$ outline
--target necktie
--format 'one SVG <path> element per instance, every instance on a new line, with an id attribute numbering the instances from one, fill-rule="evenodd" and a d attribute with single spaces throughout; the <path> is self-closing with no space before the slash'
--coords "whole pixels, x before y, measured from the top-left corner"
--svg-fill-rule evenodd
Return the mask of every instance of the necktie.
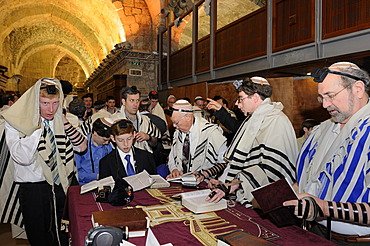
<path id="1" fill-rule="evenodd" d="M 186 173 L 188 171 L 188 167 L 190 156 L 190 146 L 189 133 L 186 133 L 186 134 L 183 145 L 183 154 L 182 163 L 183 173 Z"/>
<path id="2" fill-rule="evenodd" d="M 133 166 L 130 161 L 130 155 L 126 155 L 125 158 L 127 162 L 127 176 L 131 176 L 136 174 L 135 170 L 134 170 Z"/>
<path id="3" fill-rule="evenodd" d="M 50 127 L 49 122 L 48 120 L 44 120 L 44 125 L 50 140 L 51 148 L 52 151 L 50 156 L 49 157 L 49 161 L 48 166 L 50 167 L 53 177 L 54 183 L 58 185 L 60 184 L 58 168 L 57 167 L 57 163 L 56 146 L 55 137 Z"/>

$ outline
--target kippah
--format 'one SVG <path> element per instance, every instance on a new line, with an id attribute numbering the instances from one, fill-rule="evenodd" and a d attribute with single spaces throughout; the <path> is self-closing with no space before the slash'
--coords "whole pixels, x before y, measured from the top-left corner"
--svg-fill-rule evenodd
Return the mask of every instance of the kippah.
<path id="1" fill-rule="evenodd" d="M 328 68 L 331 69 L 342 69 L 349 68 L 356 69 L 360 69 L 356 64 L 349 62 L 338 62 L 333 64 Z"/>
<path id="2" fill-rule="evenodd" d="M 177 98 L 173 95 L 169 95 L 167 99 L 168 100 L 172 98 L 176 98 L 175 99 Z"/>
<path id="3" fill-rule="evenodd" d="M 58 79 L 52 78 L 42 78 L 41 80 L 41 84 L 43 85 L 47 84 L 48 85 L 57 85 L 59 81 Z"/>
<path id="4" fill-rule="evenodd" d="M 175 111 L 180 111 L 177 109 L 181 109 L 188 110 L 184 112 L 192 112 L 193 110 L 193 108 L 191 104 L 187 101 L 183 99 L 179 99 L 181 100 L 177 100 L 174 104 L 173 107 Z"/>
<path id="5" fill-rule="evenodd" d="M 100 119 L 104 125 L 108 125 L 106 126 L 110 127 L 114 124 L 112 123 L 115 123 L 114 119 L 110 117 L 104 117 L 100 118 Z"/>
<path id="6" fill-rule="evenodd" d="M 255 77 L 250 78 L 251 81 L 256 84 L 265 85 L 270 85 L 268 81 L 264 78 L 262 77 L 255 76 Z"/>

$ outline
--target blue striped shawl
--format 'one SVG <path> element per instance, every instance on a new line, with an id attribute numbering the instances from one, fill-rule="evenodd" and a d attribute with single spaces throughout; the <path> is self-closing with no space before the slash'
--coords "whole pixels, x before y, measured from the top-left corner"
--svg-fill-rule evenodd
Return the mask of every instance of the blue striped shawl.
<path id="1" fill-rule="evenodd" d="M 369 166 L 370 155 L 369 151 L 370 145 L 370 104 L 367 104 L 354 115 L 349 120 L 337 136 L 333 133 L 339 126 L 330 120 L 325 121 L 316 129 L 312 132 L 310 136 L 303 145 L 297 161 L 297 178 L 300 192 L 306 192 L 317 196 L 322 199 L 340 202 L 369 202 L 369 191 L 370 183 Z"/>

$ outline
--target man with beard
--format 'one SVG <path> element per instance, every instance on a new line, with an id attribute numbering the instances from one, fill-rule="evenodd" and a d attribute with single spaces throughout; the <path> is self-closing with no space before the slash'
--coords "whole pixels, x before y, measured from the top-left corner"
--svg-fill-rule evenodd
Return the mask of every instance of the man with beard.
<path id="1" fill-rule="evenodd" d="M 312 231 L 322 236 L 331 230 L 332 239 L 335 243 L 351 245 L 347 242 L 359 242 L 370 243 L 370 226 L 358 226 L 368 219 L 369 209 L 365 209 L 370 201 L 370 157 L 369 153 L 370 143 L 370 107 L 368 94 L 370 81 L 368 73 L 352 63 L 346 62 L 338 62 L 327 68 L 317 70 L 313 73 L 314 81 L 319 82 L 318 89 L 318 100 L 328 111 L 332 118 L 320 124 L 318 128 L 314 129 L 302 147 L 297 162 L 297 178 L 299 190 L 299 197 L 303 200 L 284 202 L 286 206 L 296 205 L 296 215 L 311 220 L 316 219 Z M 332 217 L 333 221 L 327 220 L 323 217 Z"/>

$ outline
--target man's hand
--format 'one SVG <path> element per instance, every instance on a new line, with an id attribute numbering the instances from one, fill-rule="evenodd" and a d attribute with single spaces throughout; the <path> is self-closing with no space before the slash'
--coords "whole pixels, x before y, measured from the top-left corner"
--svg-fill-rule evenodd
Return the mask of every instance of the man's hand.
<path id="1" fill-rule="evenodd" d="M 209 110 L 215 110 L 217 111 L 221 109 L 222 107 L 222 105 L 215 101 L 209 98 L 206 99 L 209 101 L 206 107 Z"/>
<path id="2" fill-rule="evenodd" d="M 136 141 L 140 142 L 145 141 L 150 139 L 150 136 L 147 134 L 143 132 L 139 132 L 135 134 L 135 137 Z"/>
<path id="3" fill-rule="evenodd" d="M 210 179 L 209 183 L 208 184 L 208 188 L 213 189 L 219 184 L 222 184 L 222 182 L 218 180 L 214 179 Z"/>
<path id="4" fill-rule="evenodd" d="M 184 174 L 182 173 L 184 172 L 177 170 L 179 169 L 175 169 L 165 178 L 167 179 L 172 178 L 176 178 Z"/>
<path id="5" fill-rule="evenodd" d="M 298 218 L 303 219 L 301 218 L 306 219 L 310 221 L 314 220 L 318 215 L 319 214 L 314 214 L 314 210 L 320 209 L 325 212 L 326 208 L 325 207 L 326 202 L 323 200 L 319 199 L 319 198 L 307 193 L 301 193 L 297 195 L 299 199 L 300 200 L 293 200 L 285 201 L 282 206 L 294 206 L 294 213 Z M 313 198 L 314 204 L 310 203 L 309 199 L 306 198 L 308 197 Z M 306 213 L 306 206 L 308 210 Z M 318 208 L 316 207 L 314 206 L 318 206 Z"/>
<path id="6" fill-rule="evenodd" d="M 213 202 L 217 203 L 219 201 L 226 195 L 225 192 L 224 192 L 220 189 L 216 188 L 215 190 L 214 188 L 206 199 L 206 201 Z"/>
<path id="7" fill-rule="evenodd" d="M 202 182 L 205 178 L 204 172 L 201 170 L 199 171 L 193 172 L 192 175 L 194 175 L 196 178 L 198 182 Z"/>

